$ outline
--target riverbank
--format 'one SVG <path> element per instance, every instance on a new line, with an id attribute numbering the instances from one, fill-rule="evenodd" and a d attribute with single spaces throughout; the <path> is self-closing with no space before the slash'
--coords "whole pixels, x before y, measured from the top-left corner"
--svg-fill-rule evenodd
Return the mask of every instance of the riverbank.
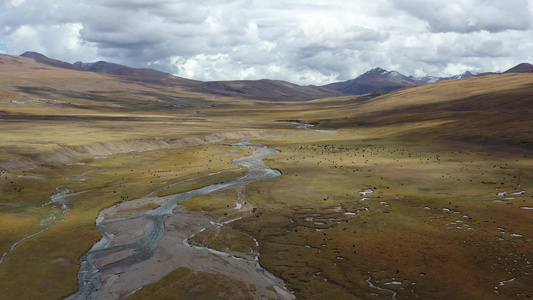
<path id="1" fill-rule="evenodd" d="M 147 284 L 159 281 L 167 274 L 179 268 L 187 268 L 195 271 L 213 273 L 248 286 L 248 290 L 253 298 L 263 298 L 293 299 L 294 297 L 284 286 L 283 282 L 261 268 L 257 261 L 258 253 L 251 249 L 247 252 L 230 252 L 216 251 L 207 247 L 195 246 L 188 243 L 190 238 L 201 232 L 222 226 L 249 214 L 253 208 L 240 192 L 247 183 L 278 176 L 279 172 L 271 169 L 263 163 L 261 159 L 277 154 L 277 151 L 261 146 L 247 146 L 249 141 L 245 140 L 234 145 L 253 148 L 255 152 L 250 156 L 235 160 L 234 163 L 247 167 L 248 171 L 243 177 L 228 183 L 216 184 L 192 191 L 164 197 L 146 197 L 118 204 L 102 211 L 97 221 L 97 226 L 103 234 L 103 239 L 92 248 L 83 258 L 80 273 L 80 291 L 68 299 L 118 299 L 132 294 Z M 225 220 L 215 219 L 204 211 L 191 211 L 177 204 L 192 197 L 225 189 L 234 189 L 238 195 L 233 206 L 227 209 L 238 217 Z M 156 209 L 147 209 L 158 205 Z"/>

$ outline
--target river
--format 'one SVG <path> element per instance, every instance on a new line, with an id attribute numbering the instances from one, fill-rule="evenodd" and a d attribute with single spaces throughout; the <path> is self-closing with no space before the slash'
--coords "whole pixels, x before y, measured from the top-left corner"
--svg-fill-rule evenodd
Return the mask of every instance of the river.
<path id="1" fill-rule="evenodd" d="M 254 284 L 262 284 L 266 287 L 274 287 L 279 299 L 294 299 L 294 295 L 286 289 L 282 281 L 276 278 L 258 265 L 257 253 L 245 259 L 219 252 L 203 247 L 192 247 L 187 242 L 189 237 L 215 224 L 204 216 L 192 214 L 180 215 L 179 203 L 197 195 L 206 194 L 227 188 L 237 188 L 252 182 L 278 177 L 281 173 L 265 165 L 262 159 L 278 154 L 278 151 L 262 145 L 252 145 L 251 142 L 257 139 L 246 139 L 232 145 L 253 149 L 253 155 L 235 160 L 232 162 L 247 168 L 247 174 L 235 180 L 212 185 L 182 193 L 156 199 L 161 205 L 157 208 L 141 214 L 130 213 L 135 200 L 122 203 L 102 211 L 95 224 L 102 234 L 102 238 L 81 258 L 81 266 L 78 277 L 79 291 L 65 299 L 122 299 L 130 295 L 147 283 L 156 281 L 167 273 L 179 267 L 191 267 L 196 270 L 214 270 L 228 276 L 242 273 L 240 278 Z M 205 258 L 214 254 L 217 258 Z M 241 210 L 242 203 L 236 206 Z M 236 268 L 233 272 L 227 268 Z M 167 250 L 173 249 L 172 254 Z"/>

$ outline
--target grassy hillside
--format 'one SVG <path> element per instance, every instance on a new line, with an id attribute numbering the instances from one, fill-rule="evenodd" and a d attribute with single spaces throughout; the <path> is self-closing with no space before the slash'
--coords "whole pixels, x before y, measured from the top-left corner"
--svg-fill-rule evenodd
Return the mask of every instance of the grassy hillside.
<path id="1" fill-rule="evenodd" d="M 0 254 L 9 251 L 0 267 L 0 289 L 4 299 L 60 299 L 76 290 L 79 259 L 101 235 L 93 225 L 99 211 L 118 202 L 139 198 L 155 191 L 163 196 L 238 177 L 245 172 L 230 161 L 250 152 L 227 145 L 232 141 L 248 137 L 277 135 L 258 141 L 282 152 L 265 161 L 282 172 L 282 176 L 248 185 L 244 193 L 255 208 L 250 216 L 224 226 L 218 233 L 208 232 L 196 237 L 197 242 L 220 250 L 226 247 L 245 249 L 255 237 L 261 265 L 282 279 L 299 299 L 365 299 L 370 298 L 477 299 L 525 298 L 533 293 L 532 261 L 533 173 L 533 74 L 506 74 L 440 82 L 383 94 L 329 98 L 304 102 L 256 101 L 189 91 L 186 86 L 164 83 L 147 83 L 122 77 L 61 69 L 35 63 L 32 59 L 1 55 L 0 60 L 0 192 Z M 228 281 L 232 287 L 224 295 L 253 296 L 252 287 L 211 274 L 179 269 L 142 292 L 160 295 L 217 296 L 214 290 L 200 290 L 195 282 L 208 282 L 213 289 Z M 189 199 L 183 206 L 218 216 L 231 211 L 216 201 L 236 196 L 226 193 Z M 296 128 L 286 120 L 298 120 L 315 124 L 310 130 Z M 21 242 L 10 252 L 11 245 L 27 237 Z M 61 197 L 65 200 L 48 203 Z"/>
<path id="2" fill-rule="evenodd" d="M 500 146 L 504 149 L 508 146 L 515 146 L 529 148 L 533 145 L 533 133 L 530 129 L 533 116 L 533 89 L 531 74 L 504 74 L 470 78 L 459 80 L 445 81 L 401 90 L 368 100 L 349 104 L 349 113 L 346 113 L 347 107 L 341 104 L 337 107 L 331 107 L 330 111 L 338 117 L 324 123 L 344 128 L 351 127 L 376 129 L 381 128 L 392 138 L 415 141 L 425 141 L 462 142 L 473 145 Z M 321 119 L 321 112 L 315 117 Z"/>

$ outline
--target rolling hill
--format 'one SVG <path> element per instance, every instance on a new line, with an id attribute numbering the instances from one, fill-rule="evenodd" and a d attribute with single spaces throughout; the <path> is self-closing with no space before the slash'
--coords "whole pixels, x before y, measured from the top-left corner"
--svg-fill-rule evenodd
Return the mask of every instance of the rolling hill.
<path id="1" fill-rule="evenodd" d="M 99 297 L 116 299 L 128 294 L 132 299 L 201 298 L 261 299 L 295 295 L 299 299 L 467 299 L 526 298 L 531 295 L 533 247 L 531 243 L 533 208 L 533 73 L 504 73 L 423 84 L 397 90 L 361 95 L 342 95 L 315 87 L 303 87 L 273 80 L 216 82 L 193 82 L 165 77 L 144 79 L 145 70 L 123 72 L 124 67 L 106 64 L 93 65 L 93 72 L 30 53 L 32 58 L 0 55 L 0 225 L 0 289 L 5 299 L 63 299 L 88 285 L 83 276 L 95 273 Z M 238 179 L 249 180 L 245 164 L 235 165 L 254 152 L 269 168 L 278 170 L 280 176 L 227 188 L 223 186 Z M 257 284 L 237 269 L 248 262 L 255 277 L 263 267 L 272 282 Z M 96 272 L 86 272 L 86 253 L 98 242 Z M 409 80 L 400 74 L 374 69 L 373 79 L 386 74 L 394 84 Z M 161 235 L 159 242 L 139 250 L 139 242 L 148 240 Z M 179 203 L 171 202 L 201 190 L 206 192 Z M 245 139 L 264 146 L 243 147 Z M 164 226 L 149 226 L 154 218 L 164 222 Z M 144 233 L 153 228 L 161 230 L 149 236 Z M 283 284 L 290 293 L 277 294 Z M 163 210 L 167 216 L 155 218 Z M 205 187 L 216 187 L 209 194 Z"/>
<path id="2" fill-rule="evenodd" d="M 341 95 L 340 92 L 320 87 L 312 86 L 301 86 L 284 81 L 263 79 L 263 80 L 222 81 L 204 82 L 197 81 L 174 76 L 170 74 L 151 69 L 133 68 L 113 63 L 102 61 L 91 63 L 78 62 L 71 64 L 53 59 L 47 57 L 41 54 L 34 52 L 26 52 L 20 56 L 34 59 L 38 62 L 50 66 L 72 70 L 85 71 L 122 76 L 134 80 L 149 82 L 155 82 L 169 85 L 176 84 L 188 88 L 192 91 L 211 94 L 216 96 L 237 97 L 241 97 L 249 99 L 282 101 L 285 100 L 300 101 Z"/>
<path id="3" fill-rule="evenodd" d="M 219 96 L 234 97 L 241 97 L 249 99 L 283 101 L 287 100 L 296 101 L 301 101 L 338 96 L 343 94 L 354 95 L 362 95 L 378 91 L 385 92 L 441 81 L 468 78 L 479 74 L 467 71 L 458 75 L 447 77 L 437 77 L 428 75 L 423 77 L 406 76 L 396 71 L 389 71 L 379 68 L 373 69 L 351 80 L 333 83 L 322 86 L 301 86 L 286 81 L 265 79 L 259 80 L 244 80 L 204 82 L 187 79 L 151 69 L 139 68 L 133 68 L 118 64 L 102 61 L 90 63 L 86 63 L 79 61 L 73 64 L 49 58 L 39 53 L 27 51 L 20 56 L 34 59 L 40 63 L 60 68 L 124 76 L 136 80 L 157 82 L 171 84 L 176 84 L 187 87 L 196 92 L 204 92 Z M 506 71 L 505 73 L 512 73 L 533 72 L 533 65 L 526 63 L 522 63 Z M 489 75 L 494 73 L 484 73 L 479 75 Z"/>
<path id="4" fill-rule="evenodd" d="M 276 80 L 263 79 L 261 80 L 223 81 L 203 82 L 193 90 L 211 93 L 216 95 L 231 96 L 238 96 L 252 99 L 263 100 L 288 101 L 294 101 L 309 100 L 343 95 L 341 92 L 336 91 L 322 87 L 314 86 L 301 86 L 284 81 Z"/>
<path id="5" fill-rule="evenodd" d="M 20 55 L 22 57 L 30 58 L 40 63 L 51 66 L 59 68 L 61 68 L 73 70 L 77 70 L 81 71 L 82 69 L 75 65 L 65 62 L 50 58 L 42 54 L 36 52 L 28 51 Z"/>
<path id="6" fill-rule="evenodd" d="M 339 108 L 342 118 L 328 119 L 327 124 L 340 122 L 342 127 L 346 126 L 378 128 L 383 127 L 397 128 L 391 131 L 399 130 L 397 136 L 411 140 L 432 141 L 436 143 L 464 143 L 475 148 L 486 147 L 505 149 L 533 149 L 533 84 L 533 75 L 529 73 L 506 73 L 471 77 L 466 79 L 443 81 L 402 89 L 367 99 L 362 96 L 353 99 L 348 107 Z M 408 128 L 415 126 L 401 133 L 400 128 Z M 426 122 L 429 126 L 416 126 Z M 347 115 L 344 111 L 351 111 Z"/>
<path id="7" fill-rule="evenodd" d="M 533 65 L 528 63 L 522 63 L 504 72 L 505 73 L 529 73 L 533 72 Z"/>

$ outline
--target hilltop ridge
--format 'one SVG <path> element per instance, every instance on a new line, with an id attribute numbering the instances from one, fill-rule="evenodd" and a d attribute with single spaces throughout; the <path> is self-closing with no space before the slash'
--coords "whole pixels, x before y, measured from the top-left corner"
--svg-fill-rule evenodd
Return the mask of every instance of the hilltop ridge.
<path id="1" fill-rule="evenodd" d="M 533 72 L 533 65 L 528 63 L 522 63 L 504 72 L 505 73 L 529 73 Z"/>
<path id="2" fill-rule="evenodd" d="M 302 86 L 285 81 L 264 79 L 255 80 L 218 81 L 204 82 L 183 78 L 167 73 L 151 69 L 143 68 L 133 68 L 119 64 L 102 61 L 90 63 L 86 63 L 79 61 L 73 64 L 49 58 L 39 53 L 33 52 L 25 52 L 20 56 L 34 59 L 36 62 L 55 67 L 60 68 L 78 71 L 86 71 L 105 74 L 121 76 L 131 80 L 151 82 L 156 82 L 160 84 L 172 85 L 176 84 L 187 88 L 193 92 L 209 93 L 217 96 L 238 97 L 260 100 L 290 100 L 297 101 L 308 100 L 343 95 L 337 91 L 315 86 Z"/>
<path id="3" fill-rule="evenodd" d="M 337 82 L 319 86 L 310 85 L 303 86 L 280 80 L 263 79 L 257 80 L 242 80 L 212 81 L 204 82 L 175 76 L 171 74 L 147 68 L 134 68 L 114 63 L 103 61 L 88 63 L 79 61 L 72 64 L 49 58 L 39 53 L 29 51 L 22 54 L 21 56 L 35 59 L 37 62 L 56 67 L 61 68 L 123 76 L 136 80 L 165 82 L 169 84 L 178 84 L 186 87 L 196 92 L 207 92 L 218 96 L 237 97 L 260 100 L 288 100 L 301 101 L 338 96 L 343 94 L 352 95 L 361 95 L 376 92 L 389 92 L 405 88 L 441 81 L 467 78 L 475 76 L 499 74 L 494 72 L 480 73 L 468 71 L 448 77 L 439 77 L 428 75 L 420 77 L 407 76 L 395 71 L 389 71 L 378 67 L 370 70 L 353 79 L 342 82 Z M 504 72 L 505 73 L 522 73 L 533 72 L 533 65 L 526 63 L 522 63 Z"/>

